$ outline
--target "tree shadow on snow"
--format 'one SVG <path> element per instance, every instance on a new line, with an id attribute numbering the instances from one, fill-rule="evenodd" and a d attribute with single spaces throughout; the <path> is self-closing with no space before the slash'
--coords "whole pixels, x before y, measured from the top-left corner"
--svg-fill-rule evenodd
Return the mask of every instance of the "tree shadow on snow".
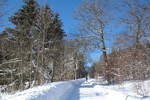
<path id="1" fill-rule="evenodd" d="M 128 97 L 127 95 L 125 100 L 129 100 L 127 99 L 130 98 L 141 100 L 145 100 L 146 99 L 147 100 L 147 98 L 150 98 L 150 96 L 146 96 L 140 97 L 128 95 Z"/>
<path id="2" fill-rule="evenodd" d="M 95 83 L 89 84 L 88 82 L 83 84 L 79 87 L 82 88 L 92 88 L 97 84 Z"/>
<path id="3" fill-rule="evenodd" d="M 66 100 L 80 100 L 80 85 L 76 87 L 75 87 L 71 93 L 70 94 L 68 99 Z M 82 81 L 81 85 L 83 83 Z"/>
<path id="4" fill-rule="evenodd" d="M 80 100 L 80 93 L 79 88 L 76 88 L 72 93 L 70 96 L 70 99 L 67 100 Z"/>

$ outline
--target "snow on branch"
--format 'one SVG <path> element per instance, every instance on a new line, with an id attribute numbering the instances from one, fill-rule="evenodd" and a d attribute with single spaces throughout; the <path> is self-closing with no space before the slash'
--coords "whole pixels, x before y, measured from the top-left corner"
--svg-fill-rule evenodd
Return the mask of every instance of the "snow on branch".
<path id="1" fill-rule="evenodd" d="M 21 61 L 23 60 L 20 60 L 17 58 L 13 59 L 12 59 L 6 62 L 4 62 L 1 64 L 0 65 L 1 66 L 5 64 L 14 63 L 16 63 Z"/>

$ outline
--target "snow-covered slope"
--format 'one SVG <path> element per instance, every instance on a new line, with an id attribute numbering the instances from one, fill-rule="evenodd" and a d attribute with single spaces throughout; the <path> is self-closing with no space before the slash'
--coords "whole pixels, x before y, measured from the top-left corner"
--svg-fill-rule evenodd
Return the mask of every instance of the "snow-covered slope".
<path id="1" fill-rule="evenodd" d="M 83 79 L 79 80 L 62 82 L 58 82 L 45 85 L 41 86 L 35 87 L 31 89 L 26 90 L 22 92 L 19 92 L 13 95 L 3 95 L 1 99 L 0 100 L 150 100 L 150 80 L 145 81 L 141 82 L 137 81 L 131 82 L 125 82 L 121 84 L 111 85 L 102 84 L 95 81 L 97 80 L 93 79 L 88 80 L 90 81 L 85 81 L 85 83 Z"/>
<path id="2" fill-rule="evenodd" d="M 74 89 L 76 87 L 80 85 L 84 80 L 85 79 L 79 79 L 81 80 L 72 81 L 60 82 L 56 82 L 48 84 L 42 85 L 44 86 L 39 86 L 29 89 L 26 90 L 21 92 L 18 92 L 12 95 L 4 94 L 0 96 L 0 100 L 67 100 L 69 96 L 69 92 L 70 94 Z"/>

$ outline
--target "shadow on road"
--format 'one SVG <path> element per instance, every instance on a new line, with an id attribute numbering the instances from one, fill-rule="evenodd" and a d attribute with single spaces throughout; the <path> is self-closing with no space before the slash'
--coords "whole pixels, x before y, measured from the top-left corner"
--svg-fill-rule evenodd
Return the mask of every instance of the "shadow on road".
<path id="1" fill-rule="evenodd" d="M 90 84 L 87 82 L 86 82 L 79 87 L 81 88 L 92 88 L 97 84 L 92 83 Z"/>
<path id="2" fill-rule="evenodd" d="M 93 87 L 97 84 L 93 82 L 87 82 L 89 81 L 85 82 L 85 81 L 81 83 L 81 85 L 75 87 L 77 88 L 74 88 L 74 92 L 73 90 L 68 100 L 80 100 L 81 98 L 80 99 L 80 94 L 82 94 L 82 96 L 87 94 L 86 93 L 84 94 L 80 93 L 80 89 L 85 88 L 95 88 Z M 98 93 L 94 93 L 96 94 L 92 94 L 92 96 L 100 96 L 103 94 Z M 88 94 L 87 96 L 89 96 Z"/>
<path id="3" fill-rule="evenodd" d="M 80 85 L 84 83 L 83 81 L 82 83 L 74 88 L 74 92 L 73 90 L 71 94 L 70 92 L 70 96 L 68 100 L 80 100 Z"/>

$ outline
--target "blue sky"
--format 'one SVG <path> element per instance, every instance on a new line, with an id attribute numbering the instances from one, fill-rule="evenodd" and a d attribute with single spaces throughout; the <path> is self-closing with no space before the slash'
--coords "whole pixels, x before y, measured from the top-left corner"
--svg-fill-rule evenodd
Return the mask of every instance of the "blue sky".
<path id="1" fill-rule="evenodd" d="M 10 27 L 14 26 L 10 23 L 8 18 L 14 14 L 12 13 L 14 13 L 20 8 L 23 3 L 22 4 L 21 0 L 7 0 L 10 1 L 5 4 L 4 5 L 1 9 L 1 10 L 4 14 L 4 15 L 0 20 L 2 25 L 0 26 L 0 30 L 1 32 L 4 28 L 8 27 Z"/>

